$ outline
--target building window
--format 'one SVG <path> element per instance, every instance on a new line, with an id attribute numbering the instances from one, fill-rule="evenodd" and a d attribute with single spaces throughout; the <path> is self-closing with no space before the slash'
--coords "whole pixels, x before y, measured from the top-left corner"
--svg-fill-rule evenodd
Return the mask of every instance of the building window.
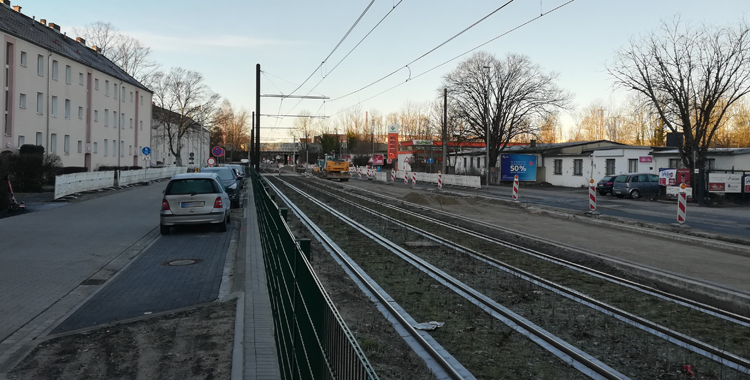
<path id="1" fill-rule="evenodd" d="M 130 101 L 133 102 L 134 100 L 134 94 L 131 90 L 130 95 Z"/>
<path id="2" fill-rule="evenodd" d="M 713 158 L 709 158 L 711 159 L 707 159 L 707 169 L 710 170 L 715 170 L 715 159 Z"/>
<path id="3" fill-rule="evenodd" d="M 133 119 L 131 118 L 130 117 L 129 122 L 130 129 L 133 129 Z"/>
<path id="4" fill-rule="evenodd" d="M 116 84 L 114 84 L 114 99 L 118 99 L 118 85 Z"/>
<path id="5" fill-rule="evenodd" d="M 113 156 L 116 156 L 117 154 L 117 144 L 116 140 L 113 140 L 112 143 L 112 150 Z"/>
<path id="6" fill-rule="evenodd" d="M 120 141 L 120 156 L 123 157 L 124 157 L 124 141 Z"/>
<path id="7" fill-rule="evenodd" d="M 121 93 L 122 91 L 121 98 L 122 102 L 125 102 L 126 99 L 125 94 L 126 96 L 126 91 L 124 86 L 121 86 Z"/>
<path id="8" fill-rule="evenodd" d="M 109 95 L 109 81 L 107 80 L 105 80 L 105 97 L 108 97 Z"/>
<path id="9" fill-rule="evenodd" d="M 25 144 L 25 136 L 19 135 L 18 138 L 18 146 L 19 148 L 23 145 Z"/>
<path id="10" fill-rule="evenodd" d="M 129 155 L 133 155 L 132 145 L 129 145 Z"/>
<path id="11" fill-rule="evenodd" d="M 477 168 L 481 167 L 481 157 L 477 157 L 477 165 L 476 163 Z"/>
<path id="12" fill-rule="evenodd" d="M 98 153 L 98 144 L 97 142 L 93 142 L 93 153 L 96 154 Z"/>
<path id="13" fill-rule="evenodd" d="M 21 53 L 20 60 L 20 65 L 24 67 L 27 67 L 27 53 L 22 51 Z"/>
<path id="14" fill-rule="evenodd" d="M 104 112 L 104 126 L 107 127 L 109 126 L 109 118 L 108 114 L 109 110 L 107 109 L 105 109 Z"/>
<path id="15" fill-rule="evenodd" d="M 125 121 L 124 116 L 125 116 L 124 113 L 121 113 L 120 117 L 119 126 L 122 128 L 120 129 L 124 129 L 124 119 Z"/>
<path id="16" fill-rule="evenodd" d="M 52 80 L 58 80 L 58 61 L 54 60 L 53 59 L 52 66 Z"/>
<path id="17" fill-rule="evenodd" d="M 98 110 L 94 110 L 94 122 L 98 122 Z"/>
<path id="18" fill-rule="evenodd" d="M 84 85 L 84 77 L 83 73 L 79 73 L 79 85 Z"/>
<path id="19" fill-rule="evenodd" d="M 467 168 L 467 159 L 465 156 L 463 159 L 463 165 L 465 171 Z"/>
<path id="20" fill-rule="evenodd" d="M 57 96 L 52 96 L 51 101 L 51 116 L 56 117 L 57 115 Z"/>
<path id="21" fill-rule="evenodd" d="M 21 93 L 19 96 L 19 106 L 20 108 L 25 109 L 26 107 L 26 94 Z"/>
<path id="22" fill-rule="evenodd" d="M 628 162 L 628 172 L 630 173 L 634 173 L 638 171 L 638 159 L 629 159 Z"/>
<path id="23" fill-rule="evenodd" d="M 108 156 L 108 149 L 109 151 L 108 140 L 106 139 L 104 139 L 103 148 L 104 146 L 104 152 L 103 154 L 105 157 Z"/>
<path id="24" fill-rule="evenodd" d="M 42 133 L 40 132 L 36 132 L 36 145 L 41 146 L 43 145 L 43 140 Z"/>
<path id="25" fill-rule="evenodd" d="M 141 95 L 140 98 L 140 105 L 143 105 L 143 95 Z"/>
<path id="26" fill-rule="evenodd" d="M 143 130 L 143 121 L 138 122 L 140 123 L 139 128 L 141 130 Z"/>
<path id="27" fill-rule="evenodd" d="M 66 84 L 71 84 L 72 76 L 72 71 L 71 66 L 66 65 Z"/>
<path id="28" fill-rule="evenodd" d="M 78 110 L 78 117 L 79 119 L 83 119 L 83 107 L 80 107 L 79 105 Z"/>
<path id="29" fill-rule="evenodd" d="M 50 136 L 50 153 L 55 154 L 57 154 L 57 137 L 55 133 L 52 133 Z"/>
<path id="30" fill-rule="evenodd" d="M 669 168 L 680 168 L 681 166 L 681 159 L 677 158 L 670 158 L 669 161 Z"/>
<path id="31" fill-rule="evenodd" d="M 614 175 L 615 173 L 615 159 L 606 159 L 605 168 L 605 175 Z"/>
<path id="32" fill-rule="evenodd" d="M 561 175 L 562 173 L 562 159 L 555 159 L 554 161 L 553 174 L 557 175 Z"/>
<path id="33" fill-rule="evenodd" d="M 38 55 L 37 68 L 37 74 L 40 76 L 44 76 L 44 58 L 42 55 Z"/>
<path id="34" fill-rule="evenodd" d="M 44 97 L 43 93 L 37 93 L 37 114 L 43 114 L 44 104 Z"/>
<path id="35" fill-rule="evenodd" d="M 581 159 L 574 159 L 573 162 L 573 175 L 580 176 L 584 175 L 583 174 L 583 160 Z"/>
<path id="36" fill-rule="evenodd" d="M 94 84 L 95 90 L 99 91 L 99 79 L 97 78 L 94 79 Z"/>
<path id="37" fill-rule="evenodd" d="M 69 155 L 70 153 L 70 136 L 68 135 L 64 135 L 64 153 L 65 155 Z"/>
<path id="38" fill-rule="evenodd" d="M 66 119 L 70 119 L 71 115 L 71 104 L 69 99 L 66 99 L 65 102 L 65 117 Z"/>
<path id="39" fill-rule="evenodd" d="M 77 147 L 78 153 L 82 153 L 82 141 L 80 140 L 78 140 Z"/>
<path id="40" fill-rule="evenodd" d="M 117 116 L 116 111 L 113 111 L 113 118 L 112 116 L 113 123 L 113 127 L 118 127 L 117 118 Z"/>

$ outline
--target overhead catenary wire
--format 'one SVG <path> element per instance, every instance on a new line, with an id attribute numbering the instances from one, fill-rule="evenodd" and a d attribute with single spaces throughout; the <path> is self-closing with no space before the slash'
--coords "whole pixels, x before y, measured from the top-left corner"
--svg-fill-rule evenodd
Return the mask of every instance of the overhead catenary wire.
<path id="1" fill-rule="evenodd" d="M 460 54 L 433 67 L 423 72 L 393 86 L 364 100 L 358 102 L 349 107 L 343 109 L 330 116 L 334 116 L 368 101 L 393 90 L 411 81 L 437 69 L 482 47 L 519 29 L 545 16 L 568 5 L 576 0 L 570 0 L 565 3 L 560 5 L 529 20 L 495 37 Z M 331 102 L 360 91 L 365 88 L 361 89 L 341 97 L 336 98 L 329 100 Z"/>

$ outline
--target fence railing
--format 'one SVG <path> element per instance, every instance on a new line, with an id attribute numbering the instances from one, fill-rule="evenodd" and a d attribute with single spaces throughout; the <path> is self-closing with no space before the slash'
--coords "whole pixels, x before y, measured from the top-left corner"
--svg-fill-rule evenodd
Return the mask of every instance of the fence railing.
<path id="1" fill-rule="evenodd" d="M 477 176 L 450 175 L 442 174 L 442 180 L 444 185 L 458 186 L 476 188 L 481 188 L 481 178 Z M 417 183 L 433 183 L 437 185 L 438 179 L 438 173 L 430 173 L 416 172 Z M 376 181 L 390 182 L 391 178 L 391 171 L 375 172 L 374 177 Z M 408 171 L 397 171 L 395 175 L 395 183 L 403 183 L 404 175 L 407 174 L 409 183 L 412 181 L 412 172 Z M 356 168 L 352 168 L 352 179 L 359 179 Z M 362 174 L 363 172 L 362 178 L 366 178 L 364 168 Z"/>
<path id="2" fill-rule="evenodd" d="M 115 180 L 115 171 L 100 171 L 96 172 L 90 172 L 76 173 L 56 176 L 54 198 L 57 199 L 64 196 L 86 191 L 90 191 L 114 186 Z M 144 181 L 148 181 L 163 178 L 167 178 L 179 173 L 185 172 L 185 167 L 165 167 L 163 168 L 156 168 L 126 171 L 120 171 L 119 185 L 122 186 Z"/>
<path id="3" fill-rule="evenodd" d="M 299 379 L 306 380 L 333 379 L 374 380 L 378 378 L 358 344 L 324 289 L 281 214 L 281 210 L 266 190 L 265 180 L 254 170 L 251 176 L 259 221 L 261 241 L 273 316 L 281 377 L 286 380 Z"/>

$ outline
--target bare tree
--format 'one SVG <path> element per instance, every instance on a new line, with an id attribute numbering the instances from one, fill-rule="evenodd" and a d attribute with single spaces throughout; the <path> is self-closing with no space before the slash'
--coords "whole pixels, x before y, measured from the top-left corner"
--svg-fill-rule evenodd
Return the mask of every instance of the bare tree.
<path id="1" fill-rule="evenodd" d="M 554 73 L 546 74 L 526 56 L 509 54 L 503 60 L 499 60 L 489 53 L 479 51 L 463 62 L 453 71 L 444 77 L 445 86 L 448 90 L 448 95 L 454 100 L 462 118 L 471 132 L 476 136 L 485 139 L 489 144 L 489 166 L 495 166 L 500 152 L 504 150 L 506 144 L 518 135 L 535 133 L 539 123 L 535 123 L 554 110 L 568 107 L 572 95 L 560 89 L 554 82 L 558 76 Z"/>
<path id="2" fill-rule="evenodd" d="M 227 151 L 240 151 L 245 144 L 249 143 L 249 136 L 248 127 L 249 115 L 246 109 L 235 110 L 230 101 L 225 99 L 215 114 L 213 118 L 214 129 L 221 132 L 223 145 Z"/>
<path id="3" fill-rule="evenodd" d="M 682 24 L 678 18 L 670 22 L 663 22 L 661 28 L 640 39 L 631 40 L 630 45 L 620 50 L 607 70 L 614 78 L 616 86 L 643 94 L 649 101 L 669 131 L 683 133 L 684 144 L 678 147 L 683 163 L 692 170 L 705 167 L 708 149 L 730 106 L 750 91 L 750 28 L 745 20 L 732 27 L 713 27 L 705 25 L 698 27 Z"/>
<path id="4" fill-rule="evenodd" d="M 184 138 L 197 131 L 201 131 L 203 127 L 195 120 L 204 120 L 206 116 L 215 114 L 214 107 L 219 98 L 218 94 L 213 93 L 205 83 L 203 77 L 200 73 L 179 68 L 172 68 L 168 74 L 160 73 L 155 76 L 153 101 L 158 108 L 154 118 L 158 125 L 171 153 L 174 157 L 178 166 L 182 166 L 182 159 L 181 154 Z"/>
<path id="5" fill-rule="evenodd" d="M 159 64 L 149 58 L 152 52 L 150 48 L 135 38 L 121 33 L 112 23 L 99 21 L 88 25 L 81 29 L 74 28 L 74 33 L 85 39 L 89 46 L 96 46 L 102 49 L 104 55 L 123 70 L 142 84 L 148 87 L 154 86 L 153 80 L 159 68 Z"/>

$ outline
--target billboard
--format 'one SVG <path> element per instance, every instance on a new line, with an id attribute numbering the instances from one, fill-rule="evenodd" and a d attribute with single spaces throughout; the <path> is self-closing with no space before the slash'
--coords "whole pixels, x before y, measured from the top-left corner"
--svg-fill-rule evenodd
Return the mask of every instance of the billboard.
<path id="1" fill-rule="evenodd" d="M 501 154 L 501 181 L 513 181 L 515 176 L 518 175 L 519 181 L 536 181 L 537 167 L 537 157 L 534 155 L 508 154 Z"/>
<path id="2" fill-rule="evenodd" d="M 745 193 L 750 193 L 750 175 L 748 175 L 744 177 Z"/>
<path id="3" fill-rule="evenodd" d="M 384 158 L 382 154 L 375 154 L 374 156 L 370 157 L 371 158 L 367 161 L 371 164 L 374 165 L 383 165 L 384 163 Z"/>
<path id="4" fill-rule="evenodd" d="M 392 124 L 387 127 L 388 131 L 388 143 L 387 158 L 392 160 L 397 158 L 398 142 L 398 138 L 399 128 L 398 124 Z"/>
<path id="5" fill-rule="evenodd" d="M 709 181 L 708 188 L 709 192 L 738 193 L 742 192 L 742 173 L 709 173 Z"/>

